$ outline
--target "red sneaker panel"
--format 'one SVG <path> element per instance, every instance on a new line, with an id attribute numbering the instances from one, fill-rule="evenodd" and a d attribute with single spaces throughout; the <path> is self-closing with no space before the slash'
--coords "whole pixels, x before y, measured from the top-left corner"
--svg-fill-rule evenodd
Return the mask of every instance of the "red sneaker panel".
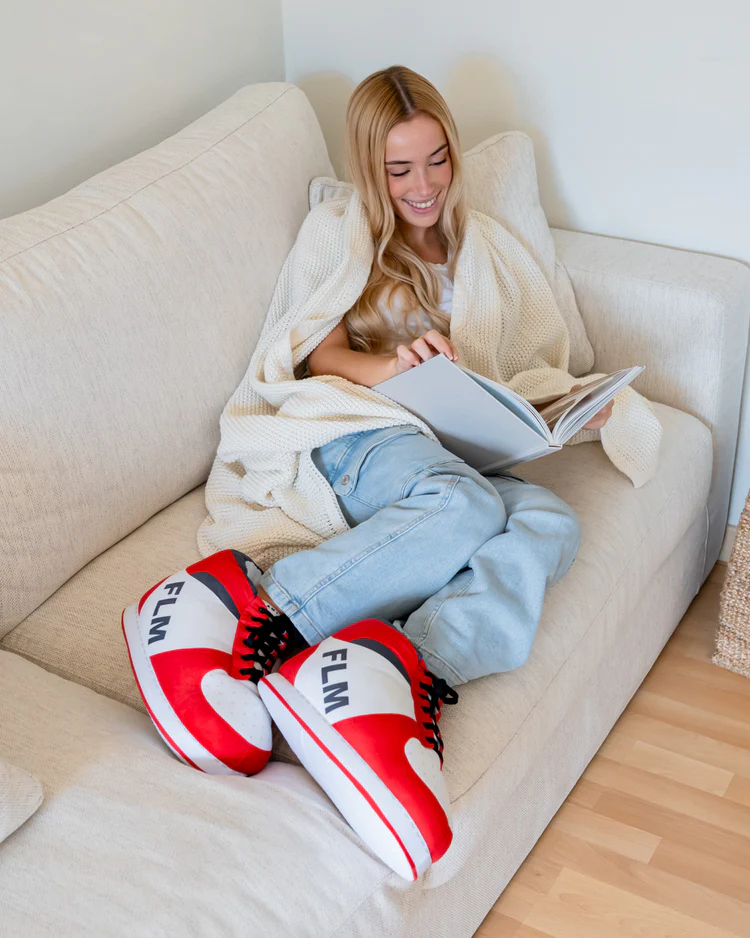
<path id="1" fill-rule="evenodd" d="M 452 839 L 452 834 L 445 808 L 429 786 L 417 772 L 407 756 L 406 745 L 412 739 L 424 750 L 415 721 L 400 714 L 374 714 L 369 716 L 359 716 L 337 722 L 336 729 L 371 767 L 405 808 L 418 827 L 427 844 L 433 863 L 447 851 Z M 439 757 L 431 750 L 425 752 L 428 758 L 434 757 L 434 772 L 440 773 Z"/>
<path id="2" fill-rule="evenodd" d="M 243 570 L 235 554 L 230 548 L 211 555 L 186 568 L 186 572 L 192 576 L 203 573 L 212 576 L 228 592 L 237 608 L 237 613 L 241 616 L 242 610 L 256 597 L 257 592 L 248 577 L 247 571 Z"/>
<path id="3" fill-rule="evenodd" d="M 241 774 L 256 774 L 267 764 L 270 755 L 268 751 L 252 745 L 218 714 L 206 699 L 201 688 L 201 682 L 207 673 L 216 669 L 228 672 L 231 665 L 231 656 L 215 649 L 196 648 L 168 651 L 151 656 L 151 664 L 159 682 L 172 707 L 185 727 L 205 749 L 212 753 L 228 767 Z M 248 686 L 248 693 L 254 693 Z"/>

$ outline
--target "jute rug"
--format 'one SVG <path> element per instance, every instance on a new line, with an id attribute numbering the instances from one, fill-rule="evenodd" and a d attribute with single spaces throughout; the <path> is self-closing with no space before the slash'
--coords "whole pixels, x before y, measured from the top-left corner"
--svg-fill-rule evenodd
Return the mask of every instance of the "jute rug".
<path id="1" fill-rule="evenodd" d="M 739 522 L 724 584 L 720 597 L 719 624 L 716 639 L 716 647 L 712 660 L 715 664 L 750 678 L 750 492 Z"/>

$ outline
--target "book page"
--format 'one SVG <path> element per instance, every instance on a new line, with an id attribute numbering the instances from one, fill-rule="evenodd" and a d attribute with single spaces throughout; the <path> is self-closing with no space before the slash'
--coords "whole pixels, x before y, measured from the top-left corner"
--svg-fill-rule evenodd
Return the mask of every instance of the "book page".
<path id="1" fill-rule="evenodd" d="M 551 428 L 553 432 L 553 439 L 560 443 L 564 443 L 580 429 L 640 373 L 644 370 L 643 366 L 635 366 L 600 379 L 575 392 L 574 397 L 578 398 L 572 405 L 568 405 L 561 413 L 553 414 Z M 584 390 L 589 393 L 581 395 Z"/>
<path id="2" fill-rule="evenodd" d="M 555 399 L 547 406 L 539 406 L 542 401 L 535 404 L 540 415 L 551 429 L 556 421 L 580 401 L 588 397 L 606 385 L 620 373 L 614 373 L 614 375 L 607 375 L 559 398 Z"/>
<path id="3" fill-rule="evenodd" d="M 501 402 L 514 414 L 531 428 L 547 436 L 548 427 L 534 406 L 516 392 L 504 385 L 499 384 L 478 374 L 463 366 L 458 364 L 459 369 L 468 375 L 488 393 Z"/>

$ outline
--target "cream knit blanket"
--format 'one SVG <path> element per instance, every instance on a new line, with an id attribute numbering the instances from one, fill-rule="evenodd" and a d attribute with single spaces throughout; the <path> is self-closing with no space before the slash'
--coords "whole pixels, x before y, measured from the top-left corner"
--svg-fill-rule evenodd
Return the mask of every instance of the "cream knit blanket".
<path id="1" fill-rule="evenodd" d="M 208 516 L 198 531 L 198 546 L 203 556 L 229 547 L 245 551 L 264 570 L 281 557 L 316 545 L 348 528 L 332 489 L 311 460 L 311 451 L 347 433 L 410 423 L 434 439 L 434 434 L 421 420 L 376 391 L 335 376 L 304 377 L 306 357 L 327 336 L 362 294 L 374 259 L 374 244 L 363 204 L 356 190 L 351 198 L 322 202 L 309 213 L 281 272 L 264 327 L 246 374 L 222 413 L 220 445 L 206 488 Z M 547 280 L 529 252 L 494 219 L 472 210 L 455 272 L 450 334 L 462 364 L 492 380 L 504 382 L 527 398 L 568 391 L 573 384 L 594 378 L 575 379 L 568 374 L 569 335 Z M 629 388 L 615 398 L 614 412 L 602 431 L 582 431 L 574 441 L 599 438 L 613 463 L 640 487 L 656 470 L 662 428 L 648 401 Z"/>

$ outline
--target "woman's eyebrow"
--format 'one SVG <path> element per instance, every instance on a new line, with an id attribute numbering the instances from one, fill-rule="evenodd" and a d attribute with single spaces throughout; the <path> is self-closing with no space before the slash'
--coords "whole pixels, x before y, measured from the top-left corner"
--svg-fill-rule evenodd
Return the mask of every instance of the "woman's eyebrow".
<path id="1" fill-rule="evenodd" d="M 406 164 L 412 161 L 398 160 L 393 160 L 391 161 L 386 161 L 386 165 L 402 164 Z M 430 158 L 438 154 L 441 150 L 445 149 L 448 145 L 447 141 L 430 155 Z"/>

